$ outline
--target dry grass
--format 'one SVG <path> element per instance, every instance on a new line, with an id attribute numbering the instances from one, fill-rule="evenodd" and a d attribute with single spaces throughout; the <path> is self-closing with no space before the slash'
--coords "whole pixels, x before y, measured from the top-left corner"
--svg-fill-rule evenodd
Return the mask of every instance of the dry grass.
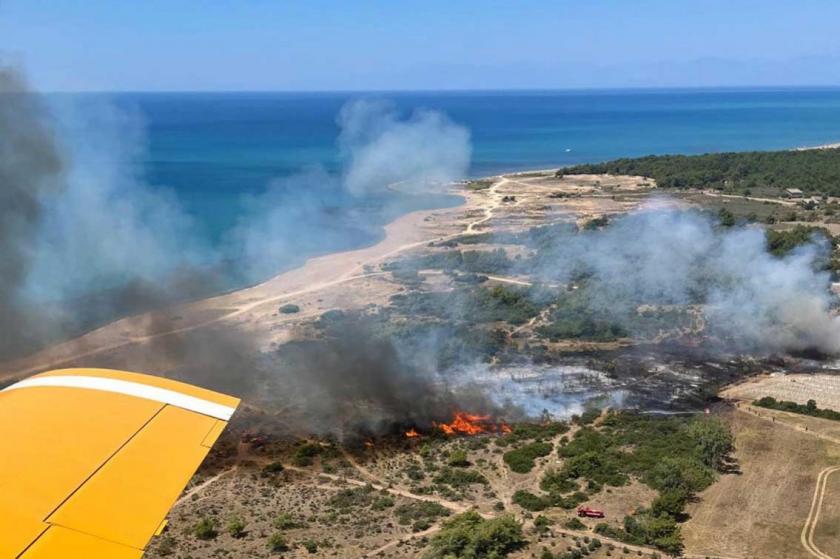
<path id="1" fill-rule="evenodd" d="M 835 472 L 828 478 L 820 516 L 817 522 L 813 540 L 817 547 L 823 552 L 838 556 L 837 550 L 840 549 L 840 472 Z"/>
<path id="2" fill-rule="evenodd" d="M 810 556 L 800 544 L 800 533 L 808 515 L 815 484 L 819 471 L 840 461 L 840 447 L 830 442 L 742 411 L 730 410 L 725 413 L 736 439 L 736 456 L 742 473 L 723 476 L 717 483 L 702 493 L 699 502 L 690 506 L 688 511 L 692 517 L 683 528 L 687 552 L 697 556 L 710 555 L 763 559 L 792 559 Z M 840 547 L 840 540 L 833 540 L 833 549 Z"/>
<path id="3" fill-rule="evenodd" d="M 804 404 L 810 399 L 815 399 L 819 407 L 840 410 L 840 375 L 832 374 L 773 374 L 753 378 L 724 390 L 722 396 L 728 398 L 742 400 L 754 400 L 766 396 L 770 396 L 779 400 L 786 400 Z"/>

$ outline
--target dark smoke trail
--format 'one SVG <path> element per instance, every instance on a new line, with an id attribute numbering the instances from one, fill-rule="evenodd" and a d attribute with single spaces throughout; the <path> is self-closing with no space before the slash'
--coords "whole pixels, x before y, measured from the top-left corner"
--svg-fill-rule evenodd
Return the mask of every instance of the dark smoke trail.
<path id="1" fill-rule="evenodd" d="M 42 197 L 60 191 L 63 166 L 50 129 L 46 123 L 45 111 L 38 98 L 30 93 L 24 80 L 16 68 L 0 67 L 0 334 L 0 359 L 31 343 L 39 330 L 29 309 L 20 299 L 20 292 L 29 271 L 35 240 L 43 213 Z"/>

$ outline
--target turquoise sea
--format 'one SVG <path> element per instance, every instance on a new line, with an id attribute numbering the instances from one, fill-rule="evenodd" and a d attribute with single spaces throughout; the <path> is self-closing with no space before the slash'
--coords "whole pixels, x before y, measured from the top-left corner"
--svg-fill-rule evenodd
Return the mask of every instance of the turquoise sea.
<path id="1" fill-rule="evenodd" d="M 244 193 L 258 192 L 273 178 L 289 175 L 316 164 L 335 170 L 338 165 L 336 114 L 346 102 L 361 98 L 387 99 L 407 112 L 420 107 L 442 111 L 471 131 L 473 156 L 470 172 L 476 176 L 514 170 L 541 168 L 649 154 L 781 149 L 840 141 L 840 89 L 728 89 L 724 90 L 608 90 L 576 91 L 341 93 L 128 93 L 111 95 L 113 100 L 141 113 L 147 129 L 149 148 L 142 168 L 150 184 L 172 187 L 186 208 L 216 233 L 234 222 L 238 198 Z"/>
<path id="2" fill-rule="evenodd" d="M 154 188 L 169 188 L 208 238 L 221 243 L 242 215 L 244 198 L 262 192 L 270 182 L 318 165 L 334 173 L 340 168 L 337 115 L 346 103 L 359 99 L 388 100 L 406 114 L 416 109 L 436 109 L 470 130 L 473 153 L 469 174 L 476 176 L 649 154 L 781 149 L 840 141 L 840 89 L 748 89 L 696 90 L 606 90 L 578 91 L 302 93 L 123 93 L 106 95 L 109 101 L 141 117 L 147 145 L 138 162 L 142 179 Z M 401 197 L 390 193 L 369 199 L 348 196 L 335 185 L 325 184 L 306 194 L 312 223 L 325 223 L 313 229 L 320 232 L 294 243 L 294 249 L 261 272 L 261 278 L 300 263 L 306 256 L 371 244 L 381 235 L 382 225 L 408 210 L 457 204 L 460 199 L 450 196 Z M 252 276 L 232 280 L 235 285 L 259 280 Z M 297 193 L 289 193 L 288 203 L 293 204 Z M 294 180 L 288 188 L 300 188 Z"/>

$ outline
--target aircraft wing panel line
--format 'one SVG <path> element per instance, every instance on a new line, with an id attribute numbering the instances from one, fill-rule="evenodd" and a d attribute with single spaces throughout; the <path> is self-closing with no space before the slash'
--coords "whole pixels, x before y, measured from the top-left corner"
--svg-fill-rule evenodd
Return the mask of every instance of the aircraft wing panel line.
<path id="1" fill-rule="evenodd" d="M 155 418 L 159 416 L 166 406 L 159 406 L 161 407 L 129 437 L 109 456 L 94 470 L 71 492 L 54 507 L 44 519 L 45 522 L 49 522 L 49 518 L 67 502 L 86 484 L 95 476 L 136 437 L 146 428 L 150 425 Z"/>
<path id="2" fill-rule="evenodd" d="M 228 421 L 234 412 L 235 408 L 163 388 L 130 381 L 102 377 L 67 375 L 69 376 L 45 376 L 33 377 L 14 384 L 4 389 L 3 392 L 35 387 L 68 387 L 103 391 L 124 394 L 159 402 L 212 417 L 224 421 Z"/>

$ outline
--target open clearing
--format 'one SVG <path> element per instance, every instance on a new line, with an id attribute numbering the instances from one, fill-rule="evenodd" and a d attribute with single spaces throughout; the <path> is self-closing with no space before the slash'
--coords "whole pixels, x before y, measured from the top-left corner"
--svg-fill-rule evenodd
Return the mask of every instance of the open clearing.
<path id="1" fill-rule="evenodd" d="M 810 399 L 814 399 L 819 407 L 840 410 L 840 375 L 832 374 L 774 374 L 755 377 L 726 389 L 721 395 L 726 398 L 752 401 L 766 396 L 770 396 L 778 400 L 793 401 L 804 405 Z"/>
<path id="2" fill-rule="evenodd" d="M 819 474 L 823 469 L 840 463 L 840 446 L 794 428 L 786 428 L 778 418 L 775 423 L 770 416 L 758 417 L 746 411 L 731 409 L 724 413 L 735 435 L 736 457 L 741 473 L 723 476 L 718 482 L 700 495 L 700 501 L 687 509 L 692 517 L 683 528 L 687 553 L 696 556 L 724 556 L 748 559 L 794 559 L 814 556 L 800 543 L 801 531 L 810 513 L 812 497 Z M 840 550 L 840 538 L 821 530 L 823 551 Z"/>

